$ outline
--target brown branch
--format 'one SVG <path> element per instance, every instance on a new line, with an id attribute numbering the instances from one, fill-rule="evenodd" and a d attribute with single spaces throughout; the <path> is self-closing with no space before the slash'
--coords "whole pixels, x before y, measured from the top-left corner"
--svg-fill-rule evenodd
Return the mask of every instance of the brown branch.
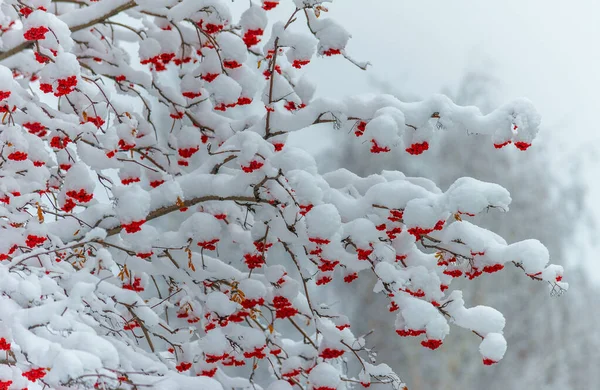
<path id="1" fill-rule="evenodd" d="M 225 197 L 213 195 L 208 195 L 208 196 L 193 198 L 180 203 L 162 207 L 150 212 L 145 219 L 149 221 L 186 207 L 190 207 L 202 202 L 213 201 L 229 201 L 261 203 L 267 201 L 248 196 L 233 196 Z M 112 236 L 117 234 L 121 231 L 122 227 L 119 223 L 119 225 L 109 229 L 107 229 L 107 236 Z"/>

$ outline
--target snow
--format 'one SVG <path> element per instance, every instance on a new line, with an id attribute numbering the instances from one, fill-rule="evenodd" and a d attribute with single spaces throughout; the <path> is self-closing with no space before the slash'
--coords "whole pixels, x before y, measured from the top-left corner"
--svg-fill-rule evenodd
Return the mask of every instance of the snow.
<path id="1" fill-rule="evenodd" d="M 21 371 L 41 369 L 40 383 L 53 388 L 135 386 L 166 389 L 261 388 L 287 390 L 293 383 L 311 390 L 340 390 L 357 377 L 364 386 L 383 375 L 398 389 L 403 384 L 389 366 L 368 355 L 369 339 L 355 335 L 349 316 L 333 304 L 337 286 L 360 278 L 372 280 L 373 293 L 382 294 L 390 312 L 396 312 L 397 333 L 421 336 L 421 345 L 435 350 L 450 333 L 449 323 L 471 330 L 484 338 L 480 349 L 484 359 L 499 360 L 505 352 L 503 315 L 485 306 L 466 307 L 459 290 L 445 292 L 454 278 L 448 270 L 471 276 L 495 272 L 512 262 L 530 278 L 546 282 L 553 288 L 566 288 L 561 266 L 549 265 L 549 251 L 534 239 L 509 244 L 499 236 L 460 217 L 496 209 L 507 212 L 511 195 L 499 185 L 461 177 L 444 192 L 432 181 L 389 170 L 363 177 L 342 169 L 323 174 L 322 160 L 293 145 L 294 132 L 315 134 L 311 147 L 326 149 L 318 132 L 330 126 L 362 146 L 353 158 L 359 163 L 396 149 L 415 155 L 430 149 L 441 131 L 481 133 L 493 142 L 510 140 L 523 150 L 534 140 L 541 119 L 528 100 L 516 100 L 484 116 L 478 108 L 458 106 L 442 94 L 410 104 L 388 95 L 349 96 L 343 99 L 320 98 L 306 70 L 316 56 L 346 59 L 350 33 L 326 14 L 322 2 L 304 1 L 291 19 L 268 22 L 292 4 L 264 1 L 245 10 L 221 0 L 86 1 L 82 5 L 44 2 L 26 3 L 45 7 L 27 15 L 21 2 L 0 9 L 0 22 L 19 21 L 2 34 L 3 56 L 9 57 L 0 68 L 0 100 L 6 117 L 0 128 L 3 162 L 0 167 L 0 254 L 1 326 L 2 346 L 18 368 L 3 371 L 21 388 Z M 30 27 L 50 30 L 25 45 L 23 35 Z M 111 16 L 115 23 L 99 23 Z"/>

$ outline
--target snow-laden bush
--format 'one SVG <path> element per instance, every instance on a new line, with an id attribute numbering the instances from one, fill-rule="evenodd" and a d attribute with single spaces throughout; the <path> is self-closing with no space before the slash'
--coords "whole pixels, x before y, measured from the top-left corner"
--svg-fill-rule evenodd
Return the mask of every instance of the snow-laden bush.
<path id="1" fill-rule="evenodd" d="M 377 361 L 364 335 L 355 335 L 346 315 L 327 303 L 325 294 L 334 278 L 349 284 L 366 273 L 376 276 L 375 293 L 387 296 L 387 310 L 397 313 L 393 337 L 419 337 L 424 348 L 437 349 L 450 331 L 449 323 L 470 330 L 479 339 L 483 365 L 500 361 L 507 347 L 502 333 L 506 321 L 500 312 L 485 306 L 466 307 L 461 292 L 450 287 L 456 277 L 472 279 L 512 264 L 533 280 L 544 281 L 554 292 L 566 289 L 560 266 L 550 265 L 547 249 L 535 239 L 508 244 L 503 238 L 466 220 L 489 209 L 508 210 L 511 195 L 501 186 L 462 177 L 443 193 L 433 182 L 389 170 L 363 178 L 342 169 L 322 175 L 308 152 L 286 145 L 287 134 L 316 125 L 333 125 L 363 146 L 354 158 L 370 154 L 381 155 L 399 148 L 414 156 L 426 152 L 441 130 L 485 134 L 498 149 L 511 144 L 524 151 L 531 145 L 541 119 L 527 99 L 516 100 L 484 116 L 475 107 L 460 107 L 442 95 L 417 103 L 404 103 L 389 95 L 350 97 L 340 101 L 315 97 L 315 86 L 300 76 L 314 57 L 344 56 L 350 66 L 368 67 L 348 56 L 345 47 L 351 35 L 328 17 L 322 1 L 306 0 L 254 2 L 237 18 L 225 0 L 114 0 L 63 2 L 44 0 L 8 0 L 1 4 L 0 107 L 2 113 L 0 162 L 0 260 L 0 349 L 7 351 L 0 374 L 0 387 L 100 388 L 215 389 L 246 388 L 340 390 L 357 385 L 384 384 L 400 390 L 405 384 L 385 363 Z M 284 20 L 269 24 L 269 14 L 290 11 Z"/>

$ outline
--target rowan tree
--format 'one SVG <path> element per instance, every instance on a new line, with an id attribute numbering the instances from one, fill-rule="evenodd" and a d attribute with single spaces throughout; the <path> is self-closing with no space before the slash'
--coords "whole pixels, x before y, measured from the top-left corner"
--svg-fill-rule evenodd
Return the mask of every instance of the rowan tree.
<path id="1" fill-rule="evenodd" d="M 313 158 L 305 151 L 285 144 L 289 133 L 325 123 L 363 142 L 360 154 L 383 155 L 397 149 L 424 156 L 441 131 L 485 134 L 496 147 L 530 148 L 541 120 L 530 102 L 520 98 L 484 116 L 477 108 L 458 106 L 442 94 L 417 103 L 405 103 L 391 96 L 356 96 L 337 101 L 315 97 L 315 86 L 303 76 L 314 57 L 345 57 L 348 65 L 366 69 L 368 64 L 354 60 L 345 49 L 351 34 L 326 14 L 325 1 L 307 0 L 249 2 L 238 17 L 233 11 L 241 6 L 220 0 L 83 0 L 79 1 L 13 0 L 2 3 L 0 18 L 2 32 L 0 185 L 2 208 L 0 250 L 0 349 L 7 351 L 0 373 L 0 390 L 26 387 L 124 389 L 249 388 L 335 390 L 381 383 L 397 390 L 406 387 L 399 376 L 369 348 L 368 335 L 354 333 L 348 317 L 325 299 L 334 279 L 350 284 L 367 273 L 377 279 L 373 293 L 387 297 L 381 312 L 396 312 L 395 332 L 388 337 L 418 337 L 423 348 L 438 349 L 450 332 L 450 324 L 470 330 L 480 341 L 481 364 L 495 365 L 505 355 L 504 316 L 492 307 L 468 307 L 451 282 L 457 278 L 473 279 L 513 264 L 528 278 L 548 284 L 553 291 L 565 290 L 562 266 L 550 265 L 548 251 L 537 239 L 511 243 L 467 220 L 491 209 L 508 210 L 511 195 L 501 186 L 463 177 L 442 192 L 433 182 L 389 170 L 363 179 L 343 169 L 321 175 Z M 288 13 L 283 20 L 268 20 L 276 12 Z"/>

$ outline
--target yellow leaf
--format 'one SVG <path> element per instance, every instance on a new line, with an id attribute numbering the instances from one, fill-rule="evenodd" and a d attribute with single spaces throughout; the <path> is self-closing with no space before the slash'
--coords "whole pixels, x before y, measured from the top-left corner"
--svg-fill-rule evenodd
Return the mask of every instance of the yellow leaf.
<path id="1" fill-rule="evenodd" d="M 84 111 L 82 114 L 84 121 L 87 121 L 88 117 L 87 113 Z"/>
<path id="2" fill-rule="evenodd" d="M 462 218 L 461 218 L 459 213 L 455 213 L 454 216 L 455 220 L 460 221 L 462 221 Z"/>
<path id="3" fill-rule="evenodd" d="M 74 236 L 78 235 L 78 234 L 80 231 L 81 230 L 77 230 L 73 235 Z"/>
<path id="4" fill-rule="evenodd" d="M 274 332 L 274 328 L 273 324 L 269 324 L 268 329 L 271 334 Z"/>
<path id="5" fill-rule="evenodd" d="M 257 64 L 257 68 L 260 68 L 262 63 L 262 60 L 259 60 Z"/>
<path id="6" fill-rule="evenodd" d="M 44 222 L 44 219 L 43 212 L 41 207 L 38 202 L 37 205 L 37 214 L 39 222 L 42 223 Z"/>

